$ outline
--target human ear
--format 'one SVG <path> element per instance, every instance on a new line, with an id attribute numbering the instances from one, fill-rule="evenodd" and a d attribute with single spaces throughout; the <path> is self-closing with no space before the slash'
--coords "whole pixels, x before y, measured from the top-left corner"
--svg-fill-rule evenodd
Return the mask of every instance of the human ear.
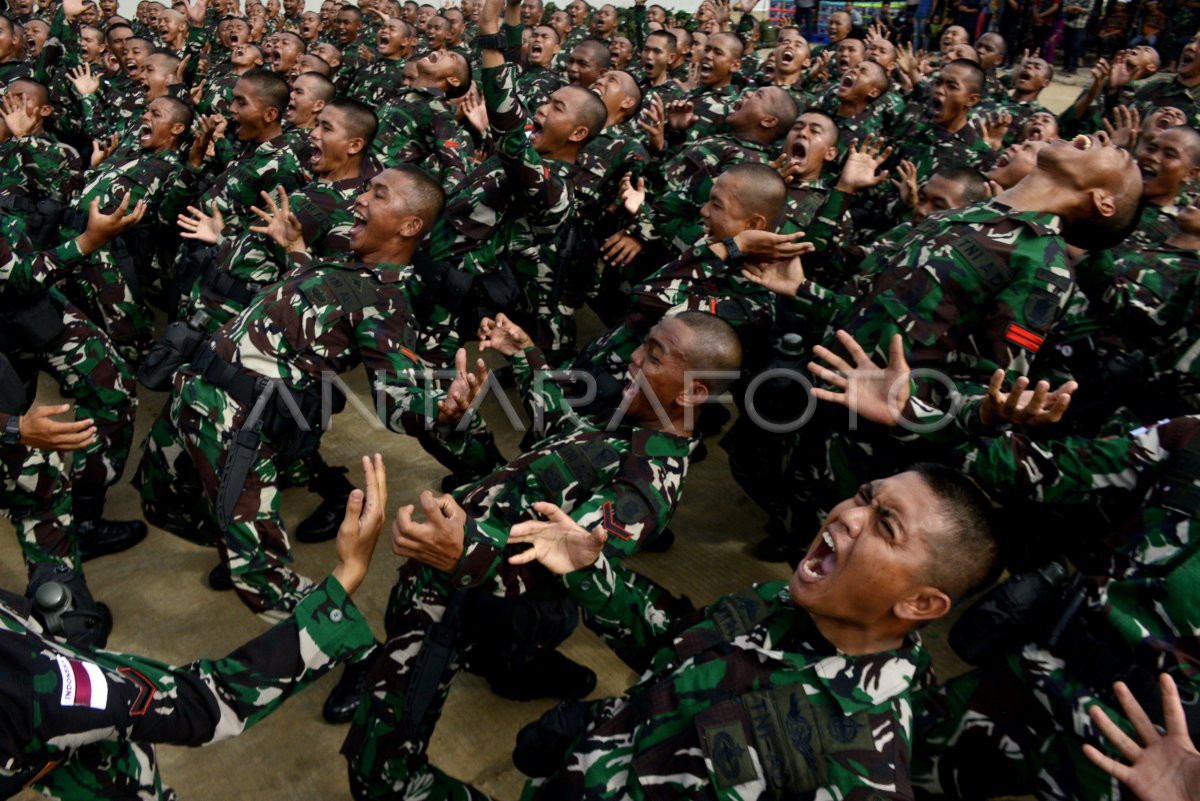
<path id="1" fill-rule="evenodd" d="M 568 141 L 575 142 L 583 142 L 589 134 L 589 129 L 585 126 L 580 125 L 574 129 L 568 138 Z"/>
<path id="2" fill-rule="evenodd" d="M 1094 189 L 1091 193 L 1091 201 L 1094 209 L 1099 212 L 1102 217 L 1112 217 L 1116 211 L 1115 200 L 1111 192 L 1099 189 Z"/>
<path id="3" fill-rule="evenodd" d="M 365 140 L 361 137 L 357 137 L 350 140 L 347 146 L 347 152 L 353 155 L 362 152 L 365 146 Z"/>
<path id="4" fill-rule="evenodd" d="M 698 380 L 692 379 L 689 387 L 682 392 L 679 399 L 679 405 L 696 407 L 704 404 L 707 400 L 709 396 L 709 392 L 708 387 Z"/>
<path id="5" fill-rule="evenodd" d="M 765 129 L 770 129 L 775 127 L 778 125 L 779 121 L 778 117 L 772 115 L 768 115 L 763 117 L 760 122 L 760 126 Z"/>
<path id="6" fill-rule="evenodd" d="M 939 589 L 929 586 L 922 586 L 915 589 L 906 597 L 897 602 L 893 607 L 893 613 L 899 619 L 913 622 L 918 624 L 938 619 L 948 614 L 954 604 L 948 595 Z"/>

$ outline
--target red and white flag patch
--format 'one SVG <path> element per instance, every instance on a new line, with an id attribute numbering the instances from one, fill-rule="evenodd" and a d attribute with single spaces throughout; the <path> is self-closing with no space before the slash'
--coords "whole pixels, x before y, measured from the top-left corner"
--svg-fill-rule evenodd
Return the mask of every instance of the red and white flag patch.
<path id="1" fill-rule="evenodd" d="M 57 655 L 56 657 L 62 680 L 62 689 L 60 701 L 62 706 L 81 706 L 102 710 L 106 708 L 108 699 L 108 688 L 106 679 L 100 667 L 93 663 Z"/>

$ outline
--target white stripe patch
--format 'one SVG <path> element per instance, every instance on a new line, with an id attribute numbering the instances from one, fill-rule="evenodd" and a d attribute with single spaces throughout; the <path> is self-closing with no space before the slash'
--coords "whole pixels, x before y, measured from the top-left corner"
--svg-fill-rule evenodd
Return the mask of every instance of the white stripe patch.
<path id="1" fill-rule="evenodd" d="M 102 670 L 94 663 L 73 659 L 69 659 L 61 655 L 55 655 L 62 680 L 62 689 L 60 700 L 61 706 L 84 706 L 101 711 L 107 707 L 108 693 L 107 682 Z"/>

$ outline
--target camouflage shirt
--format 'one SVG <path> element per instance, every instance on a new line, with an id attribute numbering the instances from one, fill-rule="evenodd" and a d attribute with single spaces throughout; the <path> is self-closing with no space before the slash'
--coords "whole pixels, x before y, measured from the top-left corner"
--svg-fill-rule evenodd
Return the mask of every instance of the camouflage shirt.
<path id="1" fill-rule="evenodd" d="M 730 800 L 856 798 L 904 799 L 912 797 L 908 767 L 911 744 L 911 690 L 928 668 L 928 658 L 915 634 L 894 650 L 858 656 L 843 655 L 821 635 L 810 617 L 793 603 L 784 582 L 769 582 L 722 599 L 691 615 L 672 614 L 659 592 L 617 576 L 603 556 L 593 567 L 562 577 L 588 621 L 631 666 L 650 666 L 624 697 L 596 702 L 587 730 L 575 744 L 563 769 L 547 780 L 533 780 L 521 798 L 601 799 L 618 780 L 629 797 L 693 798 L 702 787 L 706 797 Z"/>
<path id="2" fill-rule="evenodd" d="M 1195 128 L 1200 128 L 1200 86 L 1186 87 L 1176 78 L 1172 79 L 1164 77 L 1158 80 L 1148 81 L 1134 92 L 1132 102 L 1141 113 L 1144 121 L 1155 108 L 1170 106 L 1177 108 L 1185 114 L 1189 125 Z"/>
<path id="3" fill-rule="evenodd" d="M 10 725 L 0 739 L 0 776 L 33 780 L 42 770 L 55 769 L 37 779 L 35 787 L 56 797 L 117 797 L 157 799 L 165 797 L 152 743 L 199 746 L 234 737 L 268 716 L 281 704 L 341 662 L 365 650 L 374 642 L 370 627 L 336 579 L 330 578 L 305 597 L 287 619 L 221 660 L 200 660 L 179 668 L 147 657 L 76 648 L 43 634 L 41 626 L 28 614 L 29 603 L 10 595 L 0 600 L 0 651 L 6 663 L 4 703 Z"/>
<path id="4" fill-rule="evenodd" d="M 360 101 L 376 109 L 383 107 L 386 103 L 403 94 L 406 90 L 402 83 L 403 72 L 407 59 L 378 59 L 359 66 L 349 87 L 349 97 Z"/>
<path id="5" fill-rule="evenodd" d="M 517 80 L 517 87 L 519 95 L 526 108 L 532 113 L 545 103 L 554 92 L 567 85 L 567 78 L 557 69 L 539 67 L 535 65 L 527 68 Z"/>
<path id="6" fill-rule="evenodd" d="M 379 132 L 371 148 L 385 168 L 405 163 L 427 166 L 429 172 L 441 181 L 443 187 L 450 193 L 464 181 L 474 149 L 472 140 L 456 122 L 454 113 L 440 91 L 408 87 L 378 110 Z"/>

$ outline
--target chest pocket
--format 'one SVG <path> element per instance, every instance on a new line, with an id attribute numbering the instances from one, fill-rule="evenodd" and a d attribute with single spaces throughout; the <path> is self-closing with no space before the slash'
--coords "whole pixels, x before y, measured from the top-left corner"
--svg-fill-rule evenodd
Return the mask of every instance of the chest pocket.
<path id="1" fill-rule="evenodd" d="M 735 700 L 718 705 L 695 723 L 712 781 L 718 790 L 731 790 L 748 784 L 760 786 L 771 799 L 794 798 L 830 784 L 829 762 L 850 753 L 873 753 L 875 748 L 867 712 L 844 715 L 838 706 L 830 704 L 812 704 L 802 684 L 794 684 L 746 694 Z M 750 759 L 751 748 L 757 756 L 757 761 Z"/>
<path id="2" fill-rule="evenodd" d="M 569 499 L 580 501 L 587 499 L 621 461 L 621 456 L 615 448 L 600 440 L 579 443 L 571 443 L 537 459 L 530 465 L 529 472 L 538 486 L 530 488 L 541 494 L 536 500 L 553 500 L 560 505 Z M 503 494 L 508 495 L 514 491 L 518 497 L 522 494 L 519 484 L 514 482 Z"/>

